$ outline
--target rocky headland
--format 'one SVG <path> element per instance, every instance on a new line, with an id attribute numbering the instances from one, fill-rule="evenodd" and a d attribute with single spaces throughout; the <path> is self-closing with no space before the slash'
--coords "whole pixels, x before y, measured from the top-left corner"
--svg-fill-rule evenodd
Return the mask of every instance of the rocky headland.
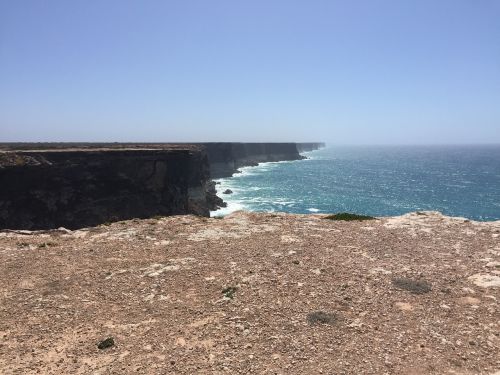
<path id="1" fill-rule="evenodd" d="M 187 215 L 125 221 L 77 230 L 25 231 L 0 231 L 0 370 L 5 374 L 415 374 L 500 374 L 499 304 L 500 294 L 500 222 L 476 222 L 432 212 L 413 213 L 402 216 L 359 221 L 332 221 L 321 215 L 264 214 L 238 212 L 221 219 Z M 348 214 L 335 218 L 352 219 Z"/>

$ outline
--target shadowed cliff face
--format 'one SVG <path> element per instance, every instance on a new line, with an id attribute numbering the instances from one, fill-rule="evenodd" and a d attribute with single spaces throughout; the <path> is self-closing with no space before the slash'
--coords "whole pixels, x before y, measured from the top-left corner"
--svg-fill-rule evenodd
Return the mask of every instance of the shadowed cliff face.
<path id="1" fill-rule="evenodd" d="M 74 228 L 97 225 L 106 222 L 134 218 L 144 218 L 159 215 L 170 215 L 192 213 L 208 217 L 210 208 L 207 203 L 207 184 L 209 180 L 209 170 L 206 154 L 200 151 L 184 150 L 107 150 L 105 151 L 65 151 L 27 152 L 12 154 L 4 154 L 0 171 L 0 228 L 33 229 L 44 229 L 61 227 Z"/>

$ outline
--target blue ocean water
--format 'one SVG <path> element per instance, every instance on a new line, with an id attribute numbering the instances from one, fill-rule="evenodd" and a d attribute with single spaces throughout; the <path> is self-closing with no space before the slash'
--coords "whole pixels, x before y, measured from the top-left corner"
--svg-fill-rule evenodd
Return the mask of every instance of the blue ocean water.
<path id="1" fill-rule="evenodd" d="M 480 146 L 336 146 L 303 154 L 310 158 L 306 160 L 262 164 L 256 167 L 245 167 L 240 174 L 218 180 L 217 191 L 231 189 L 234 193 L 229 195 L 219 194 L 228 204 L 227 208 L 214 212 L 213 215 L 223 215 L 239 209 L 254 211 L 301 213 L 331 213 L 344 211 L 377 216 L 392 216 L 418 210 L 436 210 L 450 216 L 460 216 L 482 221 L 500 220 L 500 145 Z"/>

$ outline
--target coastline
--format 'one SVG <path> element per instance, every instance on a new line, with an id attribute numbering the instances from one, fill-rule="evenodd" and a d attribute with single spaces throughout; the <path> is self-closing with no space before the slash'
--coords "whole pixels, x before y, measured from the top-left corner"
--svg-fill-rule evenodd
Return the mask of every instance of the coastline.
<path id="1" fill-rule="evenodd" d="M 225 204 L 216 194 L 212 178 L 232 175 L 238 168 L 263 162 L 301 159 L 298 149 L 313 149 L 322 147 L 322 143 L 191 143 L 187 144 L 163 143 L 0 143 L 0 207 L 0 228 L 23 229 L 50 229 L 62 226 L 73 229 L 134 218 L 187 214 L 193 214 L 209 217 L 210 211 Z"/>
<path id="2" fill-rule="evenodd" d="M 237 211 L 244 210 L 252 211 L 245 205 L 237 200 L 233 199 L 233 194 L 237 195 L 240 190 L 235 182 L 240 178 L 245 176 L 254 174 L 256 172 L 267 172 L 271 170 L 273 165 L 303 162 L 309 160 L 314 151 L 309 151 L 307 152 L 301 152 L 300 155 L 304 157 L 303 159 L 266 162 L 262 162 L 255 165 L 240 167 L 236 173 L 229 177 L 224 177 L 213 180 L 216 184 L 217 195 L 226 203 L 227 207 L 221 207 L 216 210 L 210 210 L 210 217 L 223 217 Z M 229 189 L 234 193 L 228 195 L 222 194 L 226 189 Z M 264 188 L 255 188 L 253 189 L 260 190 Z M 274 211 L 264 211 L 267 212 L 276 212 Z"/>
<path id="3" fill-rule="evenodd" d="M 240 178 L 254 173 L 253 172 L 271 171 L 273 165 L 286 164 L 309 161 L 315 159 L 316 152 L 327 147 L 323 145 L 323 146 L 315 150 L 302 151 L 298 154 L 302 157 L 301 159 L 277 161 L 262 162 L 255 165 L 244 166 L 239 168 L 232 176 L 213 179 L 216 184 L 217 196 L 221 198 L 227 206 L 221 207 L 210 211 L 210 217 L 223 217 L 238 211 L 245 211 L 254 212 L 240 200 L 232 198 L 241 190 L 235 182 Z M 312 214 L 318 213 L 320 211 L 315 208 L 308 208 L 309 212 Z M 229 195 L 222 194 L 226 189 L 230 189 L 233 193 Z M 251 190 L 260 190 L 265 189 L 264 187 L 255 187 Z M 260 212 L 278 212 L 280 211 L 268 210 L 266 211 L 257 211 Z"/>
<path id="4" fill-rule="evenodd" d="M 493 149 L 477 147 L 473 149 L 455 147 L 443 149 L 432 147 L 428 148 L 374 147 L 332 147 L 313 152 L 307 162 L 302 164 L 288 163 L 273 165 L 264 164 L 254 169 L 244 169 L 244 173 L 229 179 L 220 180 L 219 191 L 229 189 L 236 193 L 227 196 L 220 194 L 229 204 L 229 208 L 223 211 L 221 215 L 240 209 L 258 212 L 319 213 L 346 212 L 387 217 L 415 211 L 436 210 L 451 216 L 462 216 L 479 221 L 494 221 L 500 219 L 498 186 L 500 179 L 497 160 L 500 155 L 498 148 Z M 217 211 L 210 214 L 218 216 Z"/>

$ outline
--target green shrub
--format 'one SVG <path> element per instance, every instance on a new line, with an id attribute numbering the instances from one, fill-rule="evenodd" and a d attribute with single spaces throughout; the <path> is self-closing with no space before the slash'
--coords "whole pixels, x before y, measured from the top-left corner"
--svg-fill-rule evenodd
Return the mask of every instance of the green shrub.
<path id="1" fill-rule="evenodd" d="M 359 215 L 351 213 L 344 212 L 342 213 L 333 214 L 325 217 L 323 218 L 325 219 L 337 221 L 358 221 L 369 220 L 373 220 L 376 218 L 375 217 L 363 215 Z"/>
<path id="2" fill-rule="evenodd" d="M 233 299 L 237 289 L 236 287 L 229 286 L 231 287 L 224 288 L 222 292 L 226 298 Z"/>

